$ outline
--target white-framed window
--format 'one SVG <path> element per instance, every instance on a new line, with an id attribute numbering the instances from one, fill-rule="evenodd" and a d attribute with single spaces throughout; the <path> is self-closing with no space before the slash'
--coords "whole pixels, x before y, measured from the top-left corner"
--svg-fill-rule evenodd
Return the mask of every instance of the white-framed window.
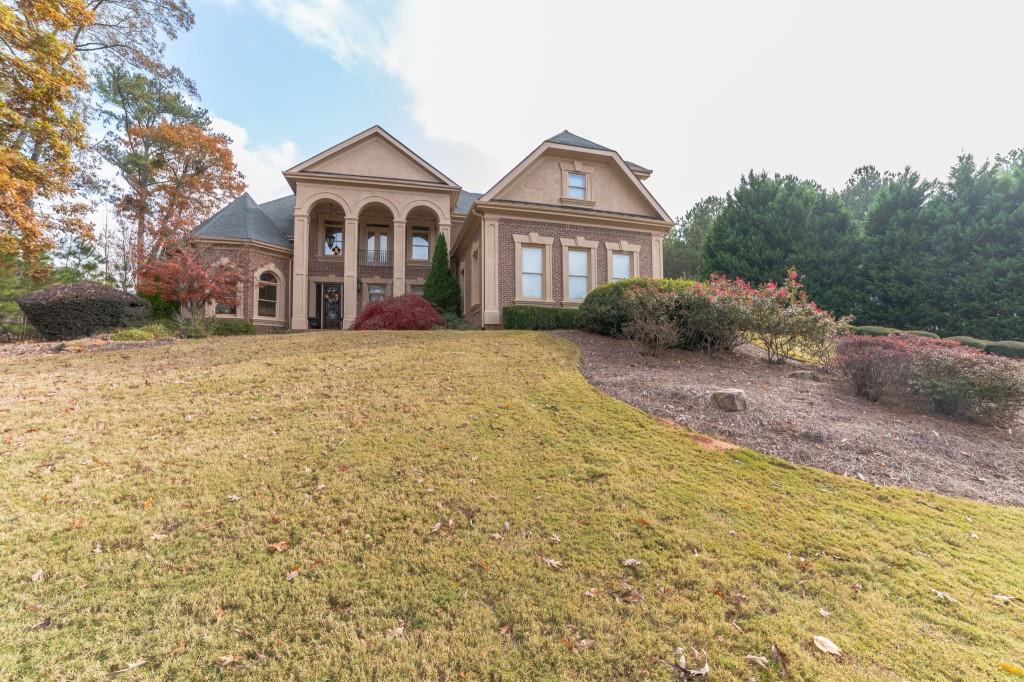
<path id="1" fill-rule="evenodd" d="M 412 260 L 420 260 L 425 261 L 430 259 L 430 248 L 429 229 L 421 227 L 413 227 L 411 231 L 411 243 L 410 256 Z"/>
<path id="2" fill-rule="evenodd" d="M 568 269 L 567 282 L 567 298 L 573 300 L 581 300 L 585 299 L 590 289 L 590 249 L 569 249 L 567 260 Z"/>
<path id="3" fill-rule="evenodd" d="M 387 285 L 383 284 L 367 284 L 367 301 L 370 303 L 384 301 L 386 297 Z"/>
<path id="4" fill-rule="evenodd" d="M 259 276 L 257 282 L 257 294 L 256 298 L 257 308 L 256 314 L 258 317 L 271 318 L 279 318 L 279 286 L 280 282 L 278 277 L 273 271 L 264 271 Z"/>
<path id="5" fill-rule="evenodd" d="M 586 176 L 584 173 L 570 172 L 567 175 L 567 197 L 574 199 L 585 200 L 587 196 L 586 187 Z"/>
<path id="6" fill-rule="evenodd" d="M 324 229 L 324 235 L 323 255 L 326 256 L 336 257 L 344 255 L 344 226 L 337 223 L 327 222 Z"/>
<path id="7" fill-rule="evenodd" d="M 521 292 L 523 299 L 544 299 L 544 272 L 545 250 L 544 246 L 528 245 L 522 245 Z"/>
<path id="8" fill-rule="evenodd" d="M 633 268 L 633 257 L 631 253 L 625 252 L 614 252 L 612 255 L 612 270 L 610 280 L 613 281 L 630 278 L 634 277 Z"/>
<path id="9" fill-rule="evenodd" d="M 237 312 L 238 308 L 237 303 L 233 304 L 224 303 L 220 302 L 216 302 L 214 308 L 214 314 L 218 316 L 237 316 Z"/>

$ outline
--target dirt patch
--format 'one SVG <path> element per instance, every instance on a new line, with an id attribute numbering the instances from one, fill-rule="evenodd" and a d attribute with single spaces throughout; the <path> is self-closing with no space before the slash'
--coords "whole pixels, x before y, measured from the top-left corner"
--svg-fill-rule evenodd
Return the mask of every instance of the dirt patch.
<path id="1" fill-rule="evenodd" d="M 805 364 L 768 365 L 761 350 L 748 345 L 727 356 L 672 350 L 655 359 L 637 357 L 625 341 L 579 332 L 558 332 L 581 346 L 583 373 L 592 384 L 608 394 L 652 414 L 721 439 L 807 465 L 885 485 L 895 485 L 1007 504 L 1024 505 L 1024 419 L 1019 418 L 1011 429 L 997 429 L 923 413 L 915 406 L 887 403 L 871 404 L 855 396 L 843 380 Z M 747 412 L 722 412 L 711 403 L 710 392 L 722 388 L 741 388 L 746 392 L 750 406 Z"/>

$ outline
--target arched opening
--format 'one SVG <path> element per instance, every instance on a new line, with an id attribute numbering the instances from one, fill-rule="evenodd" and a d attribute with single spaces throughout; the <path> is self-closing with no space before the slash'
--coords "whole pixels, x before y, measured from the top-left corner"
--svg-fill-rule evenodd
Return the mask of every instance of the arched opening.
<path id="1" fill-rule="evenodd" d="M 332 262 L 343 263 L 344 258 L 345 238 L 344 232 L 346 215 L 342 206 L 333 200 L 323 199 L 316 202 L 310 210 L 309 216 L 311 254 L 314 260 L 327 264 Z"/>
<path id="2" fill-rule="evenodd" d="M 388 207 L 380 203 L 374 202 L 368 204 L 361 209 L 359 215 L 359 266 L 389 268 L 393 265 L 394 243 L 394 215 Z"/>

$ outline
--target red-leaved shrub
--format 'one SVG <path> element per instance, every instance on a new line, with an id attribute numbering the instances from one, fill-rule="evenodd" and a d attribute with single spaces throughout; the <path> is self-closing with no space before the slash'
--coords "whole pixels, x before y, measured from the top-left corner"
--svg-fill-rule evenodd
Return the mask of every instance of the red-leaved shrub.
<path id="1" fill-rule="evenodd" d="M 914 349 L 912 341 L 904 337 L 896 336 L 871 336 L 849 335 L 841 338 L 837 341 L 834 363 L 838 371 L 853 382 L 856 394 L 876 403 L 890 388 L 905 389 L 911 372 Z"/>
<path id="2" fill-rule="evenodd" d="M 367 305 L 355 320 L 352 329 L 357 330 L 427 330 L 445 325 L 445 321 L 431 303 L 421 296 L 412 293 Z"/>
<path id="3" fill-rule="evenodd" d="M 874 402 L 887 392 L 901 390 L 911 392 L 928 399 L 937 412 L 985 424 L 1003 425 L 1013 423 L 1024 406 L 1024 365 L 1009 359 L 990 355 L 954 341 L 909 335 L 880 337 L 850 336 L 839 339 L 834 363 L 840 372 L 851 379 L 858 394 Z"/>

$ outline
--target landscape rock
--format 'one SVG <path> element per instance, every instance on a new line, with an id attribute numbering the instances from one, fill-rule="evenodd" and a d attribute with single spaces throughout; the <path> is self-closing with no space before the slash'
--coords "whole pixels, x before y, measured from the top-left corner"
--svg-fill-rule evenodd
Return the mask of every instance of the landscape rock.
<path id="1" fill-rule="evenodd" d="M 712 392 L 712 399 L 716 406 L 721 410 L 734 412 L 739 411 L 746 411 L 748 407 L 746 395 L 742 389 L 723 389 Z"/>

